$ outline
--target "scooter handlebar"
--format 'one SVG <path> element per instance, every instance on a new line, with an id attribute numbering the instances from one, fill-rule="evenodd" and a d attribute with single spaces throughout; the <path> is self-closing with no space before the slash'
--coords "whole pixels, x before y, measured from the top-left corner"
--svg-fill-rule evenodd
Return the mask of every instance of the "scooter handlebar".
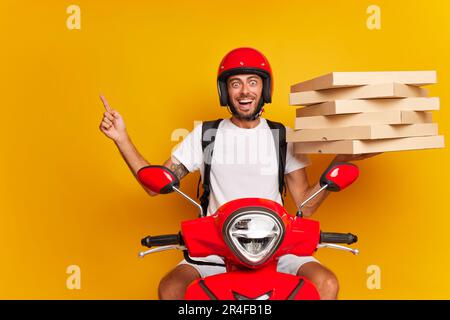
<path id="1" fill-rule="evenodd" d="M 344 243 L 349 245 L 357 242 L 358 239 L 357 236 L 350 233 L 339 233 L 325 232 L 321 232 L 320 237 L 320 243 Z"/>
<path id="2" fill-rule="evenodd" d="M 178 234 L 173 234 L 154 236 L 148 236 L 142 239 L 141 242 L 142 245 L 148 247 L 170 245 L 182 245 L 184 244 L 180 233 Z"/>

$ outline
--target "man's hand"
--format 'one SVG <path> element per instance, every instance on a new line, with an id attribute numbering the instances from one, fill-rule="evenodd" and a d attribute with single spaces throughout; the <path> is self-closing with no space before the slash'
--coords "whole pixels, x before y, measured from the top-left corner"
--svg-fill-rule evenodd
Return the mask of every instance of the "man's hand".
<path id="1" fill-rule="evenodd" d="M 108 103 L 104 97 L 100 94 L 100 99 L 101 99 L 106 110 L 103 115 L 101 123 L 99 127 L 102 132 L 109 138 L 117 142 L 127 138 L 128 136 L 123 118 L 116 110 L 111 109 Z"/>
<path id="2" fill-rule="evenodd" d="M 361 160 L 366 159 L 380 154 L 383 152 L 378 152 L 380 153 L 376 153 L 358 154 L 339 154 L 334 158 L 332 162 L 347 162 Z"/>

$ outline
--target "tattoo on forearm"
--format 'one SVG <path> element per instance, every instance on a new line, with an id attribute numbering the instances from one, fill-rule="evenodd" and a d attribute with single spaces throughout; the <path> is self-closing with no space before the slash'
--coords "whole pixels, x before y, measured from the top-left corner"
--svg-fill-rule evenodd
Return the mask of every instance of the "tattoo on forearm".
<path id="1" fill-rule="evenodd" d="M 190 172 L 187 169 L 183 164 L 179 163 L 172 163 L 169 169 L 175 173 L 175 174 L 180 180 Z"/>

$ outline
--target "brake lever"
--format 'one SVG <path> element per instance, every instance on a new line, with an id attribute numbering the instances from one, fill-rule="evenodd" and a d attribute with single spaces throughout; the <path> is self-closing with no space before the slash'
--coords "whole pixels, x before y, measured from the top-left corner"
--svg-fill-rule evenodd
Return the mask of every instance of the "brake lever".
<path id="1" fill-rule="evenodd" d="M 322 243 L 317 245 L 317 248 L 329 248 L 341 250 L 346 251 L 348 251 L 355 255 L 357 255 L 359 254 L 359 250 L 358 249 L 354 249 L 344 246 L 335 244 L 327 243 Z"/>
<path id="2" fill-rule="evenodd" d="M 139 253 L 138 256 L 142 258 L 146 255 L 151 253 L 163 251 L 174 249 L 182 250 L 186 250 L 187 249 L 185 246 L 175 245 L 168 245 L 166 246 L 162 246 L 144 251 Z"/>

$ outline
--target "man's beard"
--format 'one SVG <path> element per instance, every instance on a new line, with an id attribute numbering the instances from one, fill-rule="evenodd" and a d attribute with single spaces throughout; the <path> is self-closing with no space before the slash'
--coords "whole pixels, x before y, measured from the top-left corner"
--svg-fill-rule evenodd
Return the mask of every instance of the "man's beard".
<path id="1" fill-rule="evenodd" d="M 256 115 L 261 111 L 261 108 L 259 107 L 263 100 L 263 97 L 261 96 L 255 108 L 254 112 L 250 113 L 252 114 L 247 115 L 240 113 L 239 109 L 235 107 L 233 103 L 230 98 L 230 108 L 233 115 L 238 119 L 244 121 L 252 121 L 256 119 Z"/>

